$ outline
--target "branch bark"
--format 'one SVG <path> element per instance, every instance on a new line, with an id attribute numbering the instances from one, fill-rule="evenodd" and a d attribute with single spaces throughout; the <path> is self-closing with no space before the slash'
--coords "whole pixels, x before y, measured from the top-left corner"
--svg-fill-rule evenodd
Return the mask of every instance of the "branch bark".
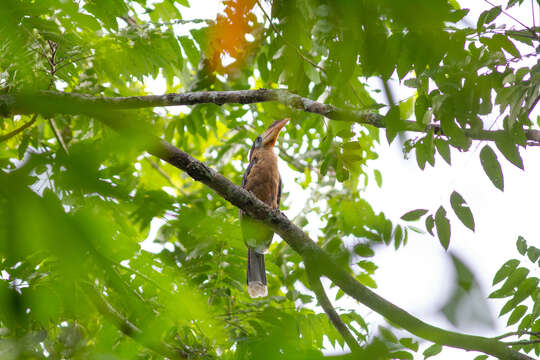
<path id="1" fill-rule="evenodd" d="M 315 263 L 321 274 L 327 277 L 346 293 L 358 301 L 416 336 L 441 345 L 481 352 L 501 359 L 518 360 L 533 360 L 533 358 L 512 349 L 504 343 L 496 339 L 458 333 L 442 329 L 428 324 L 413 316 L 375 293 L 354 279 L 347 271 L 336 264 L 326 252 L 319 247 L 302 230 L 292 223 L 278 210 L 271 208 L 246 190 L 236 185 L 210 167 L 170 144 L 149 134 L 148 128 L 141 129 L 141 124 L 134 123 L 125 113 L 117 111 L 99 111 L 112 104 L 112 109 L 122 106 L 130 108 L 154 106 L 163 106 L 163 102 L 178 105 L 187 103 L 194 104 L 203 101 L 224 103 L 226 99 L 239 103 L 247 103 L 254 100 L 256 95 L 258 101 L 270 101 L 276 99 L 297 105 L 324 115 L 338 116 L 342 110 L 335 110 L 332 106 L 314 102 L 287 92 L 264 90 L 224 92 L 203 92 L 187 94 L 172 94 L 161 96 L 126 98 L 89 98 L 84 96 L 59 93 L 39 93 L 38 99 L 11 95 L 6 99 L 5 95 L 0 96 L 0 110 L 7 107 L 10 112 L 51 114 L 57 112 L 64 113 L 83 114 L 95 117 L 115 130 L 130 137 L 137 136 L 149 153 L 167 162 L 188 174 L 192 178 L 205 184 L 233 205 L 243 210 L 250 216 L 263 222 L 284 239 L 292 249 L 301 255 L 306 263 Z M 368 114 L 367 118 L 373 118 L 380 115 Z"/>
<path id="2" fill-rule="evenodd" d="M 279 102 L 288 107 L 306 112 L 318 114 L 337 121 L 347 121 L 382 128 L 386 128 L 384 116 L 370 111 L 359 111 L 341 108 L 311 100 L 282 89 L 259 89 L 257 90 L 208 91 L 125 97 L 96 97 L 71 93 L 48 91 L 30 94 L 6 94 L 0 95 L 0 115 L 39 113 L 49 114 L 53 113 L 76 114 L 81 113 L 81 108 L 85 108 L 92 112 L 118 110 L 187 105 L 210 103 L 218 105 L 229 104 L 249 104 L 267 102 Z M 440 124 L 429 124 L 425 126 L 413 121 L 401 120 L 401 130 L 426 133 L 431 130 L 438 134 L 443 134 Z M 463 129 L 464 134 L 472 140 L 485 140 L 494 141 L 501 134 L 505 134 L 504 130 L 481 130 Z M 531 145 L 540 145 L 540 130 L 526 129 L 524 134 Z"/>

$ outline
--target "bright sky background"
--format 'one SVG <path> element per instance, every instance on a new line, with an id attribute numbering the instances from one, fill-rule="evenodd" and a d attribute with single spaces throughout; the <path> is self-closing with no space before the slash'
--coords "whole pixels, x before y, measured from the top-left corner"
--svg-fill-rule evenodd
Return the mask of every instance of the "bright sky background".
<path id="1" fill-rule="evenodd" d="M 428 166 L 422 172 L 418 167 L 413 153 L 408 160 L 404 160 L 399 139 L 389 147 L 382 133 L 382 142 L 378 147 L 379 159 L 370 162 L 370 169 L 379 169 L 383 175 L 383 187 L 378 189 L 373 180 L 364 195 L 377 212 L 384 211 L 387 217 L 396 222 L 406 211 L 418 208 L 429 209 L 434 212 L 441 204 L 446 207 L 452 223 L 452 236 L 449 250 L 457 254 L 472 269 L 486 297 L 489 292 L 493 276 L 503 263 L 511 257 L 520 257 L 515 248 L 515 243 L 518 235 L 524 236 L 528 243 L 540 247 L 540 229 L 538 225 L 538 207 L 540 203 L 540 147 L 529 147 L 521 152 L 526 172 L 518 169 L 497 152 L 504 174 L 504 194 L 495 188 L 484 173 L 478 156 L 483 144 L 474 143 L 469 152 L 460 153 L 453 148 L 451 168 L 437 155 L 435 168 Z M 428 323 L 448 329 L 455 329 L 437 310 L 446 301 L 454 281 L 453 268 L 449 257 L 437 240 L 428 234 L 422 235 L 410 232 L 408 244 L 396 252 L 393 247 L 378 246 L 374 260 L 379 267 L 374 277 L 378 285 L 378 294 Z M 290 208 L 286 213 L 291 218 L 303 207 L 302 195 L 307 200 L 307 195 L 295 181 L 296 174 L 281 160 L 280 165 L 285 191 L 295 196 L 287 198 L 284 204 Z M 449 196 L 455 190 L 461 194 L 472 209 L 476 225 L 475 234 L 464 227 L 454 215 L 449 204 Z M 181 8 L 184 19 L 204 18 L 215 19 L 217 11 L 223 8 L 219 0 L 190 0 L 191 8 Z M 496 322 L 496 327 L 491 329 L 471 324 L 467 327 L 458 329 L 475 335 L 493 336 L 503 333 L 508 314 Z M 485 1 L 479 0 L 471 1 L 459 0 L 461 6 L 472 10 L 466 18 L 473 25 L 481 12 L 492 7 Z M 380 317 L 368 309 L 345 297 L 338 304 L 346 308 L 354 308 L 369 321 L 380 322 Z M 469 353 L 462 350 L 445 348 L 436 360 L 472 359 L 479 354 Z M 508 11 L 525 24 L 532 25 L 531 8 L 526 6 L 520 11 Z M 147 81 L 148 91 L 155 94 L 163 93 L 165 89 L 162 81 Z M 501 14 L 497 20 L 517 29 L 521 29 L 521 25 Z M 490 301 L 490 310 L 495 319 L 504 302 Z M 414 359 L 423 359 L 422 350 L 432 344 L 424 344 Z M 411 94 L 395 92 L 396 98 L 403 99 Z M 144 247 L 152 251 L 151 241 L 145 241 Z M 536 5 L 536 20 L 540 22 L 540 13 Z M 493 0 L 493 4 L 505 4 L 507 1 Z M 155 222 L 152 233 L 158 229 Z M 538 107 L 532 118 L 539 114 Z M 420 221 L 418 227 L 425 228 Z M 538 267 L 536 276 L 540 276 Z"/>

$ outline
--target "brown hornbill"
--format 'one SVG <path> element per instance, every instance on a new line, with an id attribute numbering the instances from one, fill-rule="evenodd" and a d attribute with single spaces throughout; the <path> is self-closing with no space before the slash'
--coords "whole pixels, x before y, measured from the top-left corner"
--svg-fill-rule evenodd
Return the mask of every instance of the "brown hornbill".
<path id="1" fill-rule="evenodd" d="M 275 143 L 281 130 L 289 120 L 289 118 L 273 122 L 265 132 L 256 138 L 249 153 L 249 163 L 242 180 L 242 187 L 251 192 L 259 199 L 274 209 L 279 209 L 280 203 L 282 183 L 278 169 L 277 158 L 273 149 Z M 258 221 L 248 217 L 244 212 L 240 210 L 240 219 L 244 242 L 248 248 L 247 271 L 247 286 L 249 295 L 253 298 L 267 296 L 267 283 L 264 258 L 264 253 L 271 243 L 274 234 L 272 230 L 263 225 Z"/>

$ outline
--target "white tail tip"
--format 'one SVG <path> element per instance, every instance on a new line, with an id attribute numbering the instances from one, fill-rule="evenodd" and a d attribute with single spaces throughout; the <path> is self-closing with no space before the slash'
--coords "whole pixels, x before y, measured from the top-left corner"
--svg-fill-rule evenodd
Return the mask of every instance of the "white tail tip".
<path id="1" fill-rule="evenodd" d="M 268 292 L 267 290 L 267 286 L 262 283 L 263 282 L 257 281 L 253 281 L 248 284 L 247 289 L 248 287 L 248 292 L 249 294 L 252 298 L 263 297 L 267 296 Z"/>

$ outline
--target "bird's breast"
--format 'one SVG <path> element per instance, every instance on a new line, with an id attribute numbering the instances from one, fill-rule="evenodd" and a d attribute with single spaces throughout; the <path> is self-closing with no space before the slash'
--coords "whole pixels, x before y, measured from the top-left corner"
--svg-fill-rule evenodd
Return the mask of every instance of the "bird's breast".
<path id="1" fill-rule="evenodd" d="M 277 201 L 279 184 L 279 173 L 277 163 L 277 159 L 273 153 L 273 156 L 261 156 L 257 158 L 257 162 L 253 166 L 246 180 L 246 189 L 251 192 L 262 201 L 274 208 L 278 207 Z"/>

